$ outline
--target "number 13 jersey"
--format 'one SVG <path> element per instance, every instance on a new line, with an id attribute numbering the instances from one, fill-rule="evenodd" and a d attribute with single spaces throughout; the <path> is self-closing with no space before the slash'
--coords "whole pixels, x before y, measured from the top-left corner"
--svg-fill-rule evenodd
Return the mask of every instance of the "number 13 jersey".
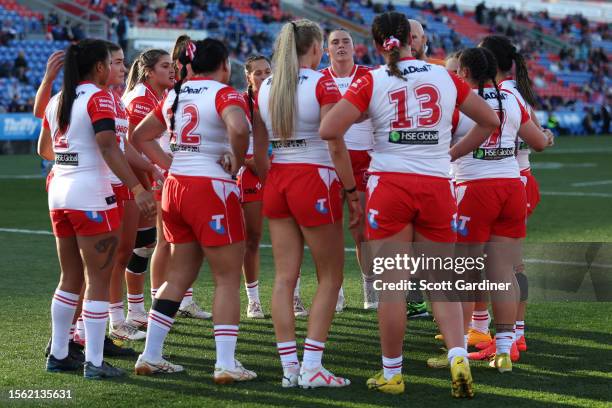
<path id="1" fill-rule="evenodd" d="M 452 117 L 455 107 L 461 105 L 471 90 L 468 84 L 442 67 L 412 58 L 403 58 L 398 63 L 398 68 L 405 80 L 392 75 L 387 66 L 383 66 L 364 75 L 351 85 L 344 98 L 362 112 L 367 112 L 372 121 L 374 132 L 374 146 L 369 172 L 389 172 L 412 173 L 449 178 L 450 164 L 449 148 L 451 140 Z"/>

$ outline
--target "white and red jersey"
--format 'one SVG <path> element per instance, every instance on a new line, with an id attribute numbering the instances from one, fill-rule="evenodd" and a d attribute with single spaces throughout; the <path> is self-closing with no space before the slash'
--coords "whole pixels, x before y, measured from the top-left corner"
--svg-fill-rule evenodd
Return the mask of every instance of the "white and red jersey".
<path id="1" fill-rule="evenodd" d="M 359 123 L 352 125 L 343 136 L 348 150 L 371 150 L 374 144 L 372 123 L 369 118 Z M 344 95 L 352 83 L 364 75 L 371 70 L 369 67 L 355 64 L 349 76 L 345 77 L 338 77 L 331 66 L 320 71 L 329 78 L 333 79 L 342 95 Z"/>
<path id="2" fill-rule="evenodd" d="M 518 132 L 522 124 L 530 120 L 529 115 L 513 94 L 502 90 L 500 94 L 502 105 L 502 112 L 500 113 L 495 87 L 485 87 L 483 91 L 483 96 L 488 105 L 497 113 L 500 119 L 501 125 L 476 150 L 456 160 L 453 165 L 453 171 L 456 181 L 460 182 L 479 179 L 500 178 L 519 178 L 519 167 L 516 158 L 516 144 Z M 462 113 L 458 113 L 458 121 L 453 136 L 458 141 L 474 127 L 475 122 Z"/>
<path id="3" fill-rule="evenodd" d="M 503 90 L 512 93 L 525 110 L 526 110 L 530 116 L 532 108 L 525 100 L 518 90 L 516 86 L 516 81 L 511 78 L 507 78 L 499 83 L 498 87 Z M 523 141 L 520 141 L 518 150 L 516 158 L 518 162 L 521 171 L 530 169 L 530 163 L 529 159 L 530 151 L 528 144 Z"/>
<path id="4" fill-rule="evenodd" d="M 312 164 L 333 167 L 332 161 L 329 152 L 327 142 L 321 139 L 319 132 L 321 106 L 336 103 L 341 99 L 341 95 L 334 81 L 321 73 L 307 68 L 300 68 L 295 105 L 296 109 L 296 115 L 293 135 L 287 135 L 283 138 L 273 132 L 272 124 L 269 106 L 271 88 L 273 77 L 267 78 L 261 85 L 258 96 L 258 107 L 268 132 L 272 149 L 272 163 Z"/>
<path id="5" fill-rule="evenodd" d="M 149 84 L 144 82 L 136 84 L 132 90 L 123 95 L 122 100 L 127 111 L 128 115 L 129 124 L 136 127 L 146 116 L 158 106 L 162 99 L 159 98 Z M 157 140 L 164 152 L 170 153 L 170 132 L 164 131 Z"/>
<path id="6" fill-rule="evenodd" d="M 344 98 L 362 112 L 368 112 L 374 128 L 374 147 L 369 172 L 388 172 L 411 173 L 449 178 L 450 166 L 449 148 L 451 140 L 452 117 L 455 107 L 460 106 L 471 91 L 468 84 L 442 67 L 409 57 L 400 60 L 397 65 L 405 80 L 393 76 L 386 66 L 370 71 L 352 84 Z"/>
<path id="7" fill-rule="evenodd" d="M 115 128 L 117 139 L 118 144 L 121 151 L 125 153 L 125 144 L 127 139 L 128 125 L 128 119 L 127 112 L 123 103 L 120 96 L 115 92 L 111 90 L 110 95 L 114 101 L 115 109 Z M 121 185 L 122 181 L 112 172 L 110 177 L 112 185 Z"/>
<path id="8" fill-rule="evenodd" d="M 242 94 L 244 99 L 247 112 L 247 117 L 251 125 L 251 131 L 249 135 L 249 146 L 247 151 L 247 155 L 254 155 L 253 145 L 254 141 L 253 136 L 252 122 L 253 120 L 252 116 L 251 107 L 253 107 L 253 112 L 257 102 L 257 97 L 256 93 L 252 98 L 247 91 Z"/>
<path id="9" fill-rule="evenodd" d="M 243 96 L 233 88 L 229 86 L 205 77 L 193 77 L 181 85 L 180 96 L 175 115 L 175 130 L 171 138 L 170 148 L 173 153 L 173 161 L 168 173 L 186 176 L 197 176 L 221 179 L 231 180 L 231 176 L 224 171 L 218 161 L 224 153 L 232 152 L 230 145 L 225 124 L 221 117 L 223 110 L 232 105 L 238 106 L 246 112 L 247 110 Z M 170 130 L 171 107 L 176 96 L 175 90 L 171 90 L 166 97 L 155 109 L 154 113 L 161 122 L 165 123 Z"/>
<path id="10" fill-rule="evenodd" d="M 116 207 L 116 202 L 110 181 L 111 172 L 101 154 L 96 141 L 96 131 L 114 130 L 115 118 L 115 104 L 109 92 L 101 89 L 91 82 L 82 82 L 77 87 L 68 127 L 62 132 L 59 127 L 58 116 L 59 94 L 52 97 L 45 111 L 43 127 L 50 130 L 55 157 L 54 174 L 48 189 L 48 202 L 50 210 L 63 209 L 86 211 L 102 211 Z"/>

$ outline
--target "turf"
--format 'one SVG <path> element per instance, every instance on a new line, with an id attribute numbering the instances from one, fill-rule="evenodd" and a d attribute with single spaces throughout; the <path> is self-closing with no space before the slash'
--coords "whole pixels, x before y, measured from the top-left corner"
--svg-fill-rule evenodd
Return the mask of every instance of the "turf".
<path id="1" fill-rule="evenodd" d="M 185 365 L 187 373 L 155 377 L 137 377 L 133 375 L 118 381 L 92 382 L 74 374 L 47 374 L 44 370 L 43 351 L 50 333 L 49 304 L 60 273 L 52 236 L 0 231 L 0 246 L 3 296 L 0 304 L 3 334 L 0 338 L 0 406 L 44 406 L 61 404 L 93 407 L 120 406 L 225 406 L 332 407 L 429 406 L 465 405 L 474 406 L 540 406 L 561 405 L 597 407 L 611 405 L 612 355 L 612 308 L 610 303 L 539 303 L 530 305 L 526 321 L 529 348 L 510 375 L 500 375 L 477 363 L 473 367 L 477 396 L 473 401 L 452 401 L 447 370 L 427 370 L 425 360 L 439 352 L 440 344 L 433 339 L 436 329 L 433 322 L 425 320 L 411 321 L 405 342 L 404 372 L 407 383 L 406 393 L 398 397 L 369 392 L 365 387 L 365 380 L 380 367 L 376 314 L 360 310 L 362 300 L 357 266 L 352 253 L 348 253 L 345 271 L 345 291 L 349 308 L 334 320 L 324 359 L 326 366 L 337 374 L 350 378 L 353 384 L 341 390 L 282 390 L 279 385 L 281 373 L 271 320 L 251 321 L 242 316 L 237 356 L 246 366 L 258 372 L 259 378 L 252 383 L 230 386 L 215 386 L 211 380 L 214 361 L 214 345 L 211 322 L 178 319 L 166 343 L 165 353 L 171 361 Z M 544 193 L 541 204 L 529 223 L 529 242 L 612 242 L 612 219 L 610 215 L 612 184 L 577 186 L 573 183 L 612 180 L 612 137 L 560 138 L 554 150 L 533 156 L 534 171 Z M 34 175 L 40 171 L 40 161 L 34 156 L 0 156 L 0 189 L 4 196 L 0 205 L 0 228 L 50 230 L 43 178 L 10 178 L 16 175 Z M 8 391 L 17 389 L 71 389 L 71 401 L 10 401 Z M 261 295 L 265 310 L 269 313 L 271 287 L 274 275 L 270 248 L 262 248 Z M 194 290 L 198 303 L 210 309 L 213 287 L 208 269 L 204 266 Z M 302 278 L 302 296 L 308 304 L 315 289 L 314 267 L 310 258 L 306 257 Z M 130 371 L 134 360 L 110 359 L 112 363 Z M 300 318 L 298 325 L 298 340 L 304 341 L 306 321 Z M 141 351 L 143 343 L 135 343 L 133 347 Z M 346 246 L 352 246 L 347 233 Z M 243 311 L 246 306 L 243 293 Z"/>

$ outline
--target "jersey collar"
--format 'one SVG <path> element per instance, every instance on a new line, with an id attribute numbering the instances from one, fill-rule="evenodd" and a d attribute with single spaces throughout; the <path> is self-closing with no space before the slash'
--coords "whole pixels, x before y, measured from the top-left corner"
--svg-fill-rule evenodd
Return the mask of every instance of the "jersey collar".
<path id="1" fill-rule="evenodd" d="M 209 80 L 213 80 L 213 78 L 212 77 L 202 76 L 194 76 L 190 78 L 189 77 L 188 81 L 196 81 Z"/>
<path id="2" fill-rule="evenodd" d="M 412 60 L 416 60 L 416 58 L 411 56 L 407 57 L 401 58 L 398 60 L 398 62 Z"/>
<path id="3" fill-rule="evenodd" d="M 333 67 L 331 64 L 329 67 L 329 71 L 333 78 L 342 78 L 337 75 L 333 69 Z M 357 64 L 354 64 L 352 69 L 348 76 L 345 77 L 351 77 L 355 75 L 357 68 Z"/>

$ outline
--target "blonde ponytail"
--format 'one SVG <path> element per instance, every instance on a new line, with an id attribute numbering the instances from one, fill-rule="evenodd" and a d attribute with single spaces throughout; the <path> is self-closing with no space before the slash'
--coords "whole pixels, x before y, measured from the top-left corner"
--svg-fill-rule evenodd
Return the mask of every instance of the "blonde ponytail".
<path id="1" fill-rule="evenodd" d="M 140 65 L 141 60 L 139 56 L 132 64 L 129 71 L 126 83 L 125 93 L 129 92 L 141 81 L 139 80 L 141 70 Z"/>
<path id="2" fill-rule="evenodd" d="M 275 44 L 272 83 L 270 94 L 269 107 L 274 136 L 284 140 L 292 137 L 294 130 L 297 107 L 296 103 L 299 69 L 299 56 L 306 54 L 315 41 L 322 43 L 323 35 L 319 25 L 307 19 L 303 19 L 284 24 Z"/>

